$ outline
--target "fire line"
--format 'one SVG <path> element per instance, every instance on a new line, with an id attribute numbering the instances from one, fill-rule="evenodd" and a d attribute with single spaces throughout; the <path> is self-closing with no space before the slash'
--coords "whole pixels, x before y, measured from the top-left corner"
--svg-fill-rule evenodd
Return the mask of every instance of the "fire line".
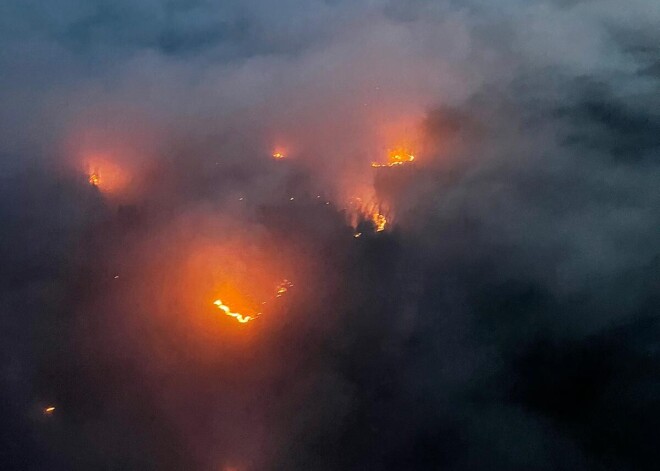
<path id="1" fill-rule="evenodd" d="M 236 319 L 240 323 L 246 323 L 251 321 L 255 319 L 255 317 L 234 312 L 232 312 L 230 308 L 226 305 L 219 299 L 216 299 L 213 304 L 215 305 L 227 315 Z"/>
<path id="2" fill-rule="evenodd" d="M 232 311 L 230 307 L 224 303 L 221 299 L 216 299 L 213 303 L 216 307 L 225 313 L 226 315 L 236 319 L 238 323 L 244 324 L 255 320 L 263 314 L 259 311 L 254 315 L 247 315 Z M 286 294 L 293 285 L 289 280 L 285 279 L 277 285 L 272 299 L 275 298 L 279 298 Z M 264 305 L 268 303 L 265 301 L 260 304 Z"/>

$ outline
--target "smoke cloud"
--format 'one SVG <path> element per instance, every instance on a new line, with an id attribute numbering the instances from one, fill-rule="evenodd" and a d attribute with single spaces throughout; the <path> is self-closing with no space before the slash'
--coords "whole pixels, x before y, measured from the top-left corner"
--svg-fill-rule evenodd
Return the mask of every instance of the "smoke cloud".
<path id="1" fill-rule="evenodd" d="M 660 196 L 660 6 L 652 0 L 612 1 L 561 0 L 329 1 L 50 1 L 6 0 L 0 8 L 0 384 L 0 465 L 7 470 L 135 469 L 198 470 L 656 469 L 659 457 L 654 437 L 659 420 Z M 412 164 L 377 168 L 394 148 L 416 154 Z M 257 318 L 241 325 L 212 304 L 219 297 L 233 308 Z M 372 213 L 388 217 L 385 230 L 377 232 Z M 275 291 L 283 279 L 292 283 L 284 295 Z"/>

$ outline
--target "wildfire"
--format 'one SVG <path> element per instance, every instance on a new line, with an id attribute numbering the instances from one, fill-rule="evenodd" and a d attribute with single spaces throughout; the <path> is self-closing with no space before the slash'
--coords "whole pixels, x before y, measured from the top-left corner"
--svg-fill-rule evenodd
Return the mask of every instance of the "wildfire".
<path id="1" fill-rule="evenodd" d="M 380 201 L 374 196 L 370 198 L 351 197 L 348 201 L 348 205 L 345 209 L 348 217 L 348 223 L 354 228 L 353 237 L 358 238 L 363 236 L 366 228 L 362 225 L 365 221 L 373 225 L 369 231 L 374 230 L 377 232 L 383 232 L 391 225 L 393 216 L 389 205 Z"/>
<path id="2" fill-rule="evenodd" d="M 384 231 L 387 224 L 387 218 L 383 215 L 379 213 L 375 213 L 372 217 L 372 221 L 374 224 L 376 228 L 376 232 L 380 232 Z"/>
<path id="3" fill-rule="evenodd" d="M 372 162 L 371 166 L 375 168 L 386 167 L 390 167 L 399 166 L 412 163 L 415 159 L 414 155 L 408 151 L 402 148 L 397 148 L 399 149 L 392 150 L 388 152 L 388 162 L 384 163 Z"/>
<path id="4" fill-rule="evenodd" d="M 225 313 L 226 315 L 236 319 L 238 323 L 244 324 L 255 320 L 263 314 L 259 311 L 253 315 L 247 315 L 237 312 L 233 312 L 229 306 L 223 303 L 222 299 L 216 299 L 213 303 L 216 307 Z M 285 279 L 277 285 L 275 291 L 274 298 L 280 298 L 289 291 L 289 289 L 293 287 L 293 283 L 286 279 Z M 265 301 L 260 304 L 264 305 L 268 303 Z"/>
<path id="5" fill-rule="evenodd" d="M 123 193 L 127 188 L 131 182 L 131 178 L 127 168 L 121 166 L 113 158 L 99 155 L 92 155 L 85 159 L 84 167 L 86 167 L 85 172 L 89 184 L 97 188 L 104 194 L 116 194 Z"/>
<path id="6" fill-rule="evenodd" d="M 236 312 L 232 312 L 230 308 L 226 305 L 219 299 L 216 299 L 213 304 L 215 305 L 228 316 L 235 318 L 239 323 L 246 323 L 251 321 L 255 319 L 256 317 L 241 314 Z M 256 314 L 259 315 L 260 313 Z"/>
<path id="7" fill-rule="evenodd" d="M 272 155 L 273 158 L 277 160 L 281 160 L 286 158 L 285 154 L 281 152 L 274 152 Z"/>
<path id="8" fill-rule="evenodd" d="M 49 416 L 53 414 L 56 408 L 53 406 L 49 406 L 43 409 L 43 414 Z"/>

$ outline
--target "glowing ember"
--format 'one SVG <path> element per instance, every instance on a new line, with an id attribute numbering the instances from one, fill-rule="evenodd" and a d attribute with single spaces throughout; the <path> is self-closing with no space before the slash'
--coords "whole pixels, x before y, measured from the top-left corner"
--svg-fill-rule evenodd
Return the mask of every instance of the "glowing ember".
<path id="1" fill-rule="evenodd" d="M 360 232 L 358 232 L 354 234 L 354 238 L 358 238 L 361 237 L 362 233 Z"/>
<path id="2" fill-rule="evenodd" d="M 374 162 L 370 165 L 375 168 L 400 166 L 406 164 L 410 164 L 415 160 L 415 156 L 411 153 L 404 149 L 400 148 L 388 152 L 388 163 L 380 163 Z"/>
<path id="3" fill-rule="evenodd" d="M 286 158 L 286 156 L 281 152 L 274 152 L 272 155 L 273 158 L 277 160 L 281 160 Z"/>
<path id="4" fill-rule="evenodd" d="M 290 281 L 285 279 L 277 286 L 276 291 L 275 297 L 279 298 L 280 297 L 286 293 L 293 285 Z"/>
<path id="5" fill-rule="evenodd" d="M 99 177 L 98 173 L 95 172 L 90 175 L 88 180 L 91 185 L 94 186 L 98 186 L 100 182 L 100 175 Z"/>
<path id="6" fill-rule="evenodd" d="M 251 321 L 255 319 L 255 317 L 234 312 L 232 312 L 230 308 L 226 305 L 219 299 L 216 299 L 213 304 L 215 305 L 228 316 L 235 318 L 239 323 L 246 323 Z"/>
<path id="7" fill-rule="evenodd" d="M 50 406 L 43 409 L 44 416 L 45 415 L 52 415 L 54 412 L 56 408 L 54 406 Z"/>
<path id="8" fill-rule="evenodd" d="M 387 219 L 384 215 L 377 213 L 372 216 L 372 222 L 375 224 L 377 233 L 378 232 L 380 232 L 384 231 L 387 224 Z"/>

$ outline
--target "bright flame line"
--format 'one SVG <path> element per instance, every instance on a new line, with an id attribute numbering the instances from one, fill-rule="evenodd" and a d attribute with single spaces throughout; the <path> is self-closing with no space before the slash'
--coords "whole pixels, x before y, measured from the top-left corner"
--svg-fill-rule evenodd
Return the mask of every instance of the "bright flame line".
<path id="1" fill-rule="evenodd" d="M 236 320 L 240 323 L 246 323 L 250 321 L 256 319 L 250 315 L 245 316 L 239 313 L 232 312 L 228 306 L 223 303 L 219 298 L 212 304 L 214 304 L 227 315 L 237 319 Z"/>
<path id="2" fill-rule="evenodd" d="M 239 313 L 232 312 L 230 308 L 226 305 L 219 299 L 218 299 L 213 302 L 214 306 L 215 305 L 227 315 L 236 319 L 240 323 L 246 323 L 256 319 L 263 313 L 260 312 L 255 315 L 256 316 L 243 315 Z M 289 289 L 293 287 L 293 283 L 286 279 L 277 285 L 275 293 L 274 298 L 279 298 L 283 296 Z M 265 300 L 262 305 L 266 304 Z"/>

